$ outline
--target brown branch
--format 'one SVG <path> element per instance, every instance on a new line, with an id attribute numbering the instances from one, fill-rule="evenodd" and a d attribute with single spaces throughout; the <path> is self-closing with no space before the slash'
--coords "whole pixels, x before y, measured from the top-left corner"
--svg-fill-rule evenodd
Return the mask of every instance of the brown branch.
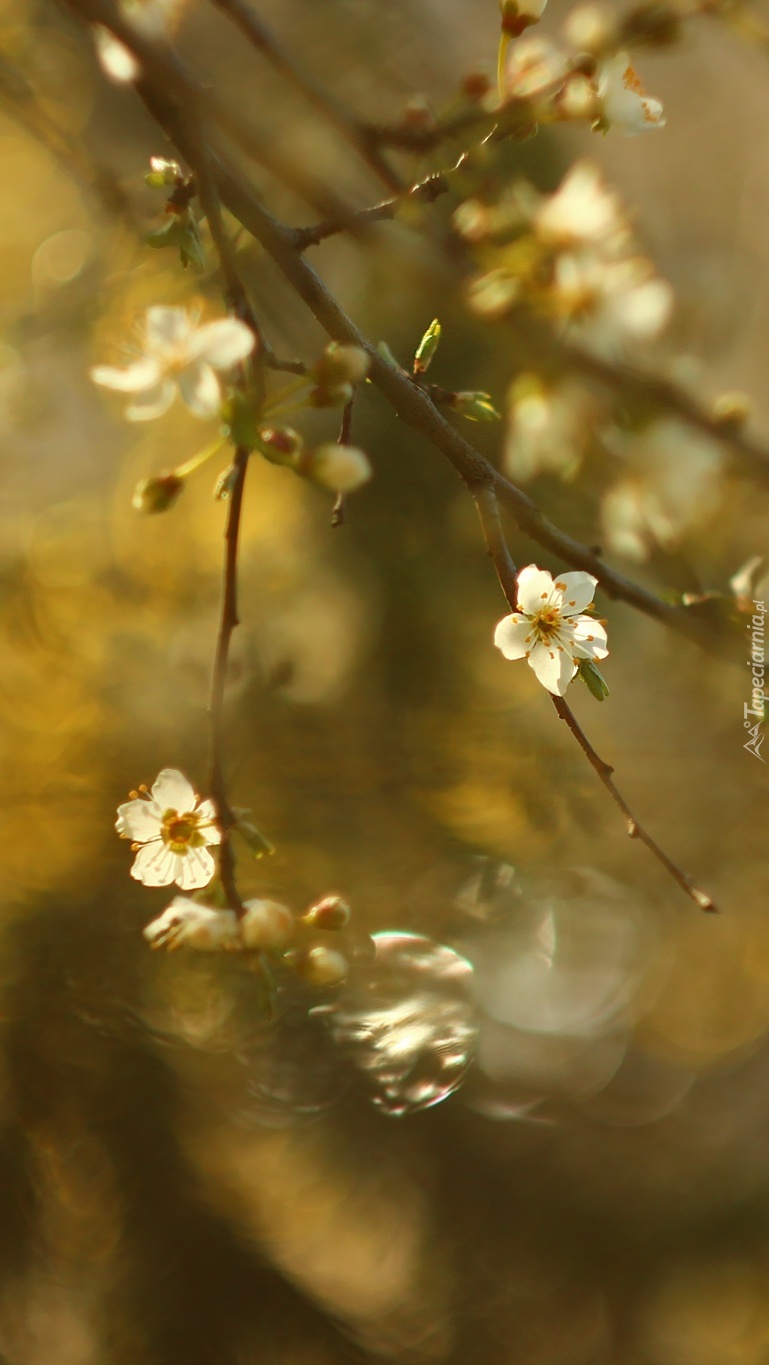
<path id="1" fill-rule="evenodd" d="M 639 823 L 613 781 L 613 768 L 599 756 L 581 728 L 564 697 L 550 694 L 552 702 L 558 715 L 567 725 L 599 779 L 611 796 L 626 820 L 628 835 L 641 841 L 681 888 L 703 911 L 716 912 L 718 908 L 711 897 L 696 887 L 692 878 L 675 863 Z M 513 613 L 518 611 L 516 571 L 506 543 L 494 491 L 486 489 L 475 494 L 475 500 L 487 549 L 506 599 Z"/>
<path id="2" fill-rule="evenodd" d="M 343 410 L 338 442 L 341 446 L 349 444 L 351 435 L 354 395 L 345 406 Z M 343 492 L 339 490 L 332 510 L 331 521 L 332 528 L 337 528 L 345 524 L 346 516 L 346 499 Z"/>
<path id="3" fill-rule="evenodd" d="M 264 22 L 241 0 L 210 0 L 213 5 L 227 15 L 259 52 L 329 121 L 356 150 L 372 172 L 392 191 L 399 193 L 403 188 L 402 179 L 378 149 L 377 141 L 372 137 L 367 125 L 349 113 L 333 96 L 311 77 L 300 71 L 293 59 Z"/>

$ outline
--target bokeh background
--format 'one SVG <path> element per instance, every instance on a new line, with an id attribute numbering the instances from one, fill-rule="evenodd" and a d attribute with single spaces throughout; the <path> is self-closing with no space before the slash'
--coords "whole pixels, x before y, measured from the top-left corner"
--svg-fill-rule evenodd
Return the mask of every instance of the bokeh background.
<path id="1" fill-rule="evenodd" d="M 147 305 L 201 300 L 218 314 L 216 278 L 192 278 L 141 240 L 158 222 L 158 198 L 143 185 L 148 156 L 169 151 L 130 90 L 106 82 L 87 34 L 49 0 L 0 3 L 0 282 L 0 581 L 2 790 L 0 992 L 0 1350 L 10 1365 L 406 1362 L 502 1365 L 759 1365 L 769 1359 L 769 944 L 766 769 L 742 748 L 749 668 L 706 655 L 620 605 L 609 605 L 608 703 L 575 694 L 573 704 L 639 818 L 721 903 L 721 916 L 701 916 L 625 830 L 528 669 L 505 664 L 490 643 L 504 604 L 484 554 L 473 507 L 450 469 L 367 390 L 356 403 L 354 437 L 371 455 L 376 478 L 351 501 L 346 526 L 330 529 L 330 497 L 254 457 L 249 474 L 242 551 L 242 607 L 228 698 L 231 792 L 277 846 L 271 860 L 240 863 L 244 892 L 281 898 L 299 913 L 322 893 L 341 892 L 355 910 L 347 950 L 365 981 L 367 934 L 401 928 L 452 946 L 474 965 L 470 1004 L 480 1020 L 478 1051 L 462 1090 L 433 1109 L 390 1118 L 375 1106 L 377 1076 L 307 1011 L 318 1000 L 287 981 L 278 1020 L 267 1022 L 259 974 L 239 961 L 149 954 L 140 931 L 168 899 L 130 882 L 128 849 L 113 835 L 114 807 L 168 764 L 206 783 L 208 679 L 216 626 L 224 508 L 211 497 L 216 468 L 206 466 L 168 516 L 142 518 L 130 505 L 136 481 L 188 458 L 213 435 L 180 408 L 143 428 L 122 421 L 120 400 L 89 383 L 89 365 L 119 362 Z M 641 59 L 644 82 L 667 106 L 667 129 L 637 140 L 562 129 L 503 152 L 500 167 L 552 188 L 577 154 L 598 158 L 631 207 L 636 232 L 678 294 L 668 362 L 706 397 L 737 386 L 753 395 L 755 431 L 769 431 L 767 391 L 769 56 L 703 18 L 674 50 Z M 392 120 L 415 94 L 440 113 L 470 70 L 494 68 L 498 17 L 493 0 L 265 0 L 260 9 L 301 64 L 366 118 Z M 450 195 L 420 214 L 317 249 L 312 259 L 357 321 L 405 362 L 434 315 L 445 327 L 434 379 L 448 387 L 489 389 L 500 407 L 522 356 L 511 333 L 472 320 L 457 275 L 435 244 L 458 200 Z M 183 55 L 275 149 L 364 205 L 380 191 L 347 148 L 202 0 L 189 0 L 176 35 Z M 675 553 L 624 567 L 658 591 L 727 591 L 730 575 L 767 548 L 768 498 L 733 470 L 724 480 L 718 512 Z M 275 350 L 311 361 L 324 342 L 320 331 L 248 238 L 238 257 Z M 593 544 L 601 467 L 566 485 L 545 475 L 532 488 L 559 525 Z M 315 213 L 256 167 L 253 180 L 288 222 L 311 222 Z M 302 425 L 308 436 L 334 438 L 335 416 L 318 413 Z M 466 428 L 499 461 L 502 427 Z M 511 536 L 518 563 L 544 559 L 532 544 Z M 566 9 L 551 2 L 545 24 L 555 33 Z M 429 1007 L 421 1064 L 432 1067 Z M 444 162 L 408 162 L 414 176 Z"/>

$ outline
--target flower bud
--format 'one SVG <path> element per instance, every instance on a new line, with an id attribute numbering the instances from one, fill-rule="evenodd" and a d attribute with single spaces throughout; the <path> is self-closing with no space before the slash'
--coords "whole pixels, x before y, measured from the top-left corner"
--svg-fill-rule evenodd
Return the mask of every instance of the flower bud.
<path id="1" fill-rule="evenodd" d="M 245 902 L 245 913 L 240 920 L 240 931 L 245 947 L 252 950 L 265 951 L 278 951 L 285 947 L 293 935 L 295 924 L 293 915 L 287 907 L 279 903 L 267 900 L 255 899 Z"/>
<path id="2" fill-rule="evenodd" d="M 426 373 L 434 357 L 439 345 L 441 337 L 441 326 L 437 318 L 430 325 L 424 334 L 415 352 L 413 371 L 415 376 L 419 376 Z"/>
<path id="3" fill-rule="evenodd" d="M 501 419 L 501 415 L 494 407 L 489 394 L 481 391 L 461 391 L 452 395 L 449 405 L 452 410 L 469 420 L 487 422 Z"/>
<path id="4" fill-rule="evenodd" d="M 618 44 L 616 19 L 612 7 L 598 0 L 593 3 L 580 4 L 568 14 L 564 26 L 565 35 L 570 45 L 578 51 L 598 55 L 614 49 Z"/>
<path id="5" fill-rule="evenodd" d="M 287 954 L 285 959 L 301 978 L 317 988 L 332 988 L 343 984 L 348 974 L 348 964 L 346 958 L 338 952 L 319 945 L 307 951 L 294 951 Z"/>
<path id="6" fill-rule="evenodd" d="M 260 451 L 266 459 L 275 464 L 291 467 L 295 467 L 302 453 L 304 444 L 301 435 L 289 427 L 277 427 L 265 426 L 259 428 L 258 434 Z"/>
<path id="7" fill-rule="evenodd" d="M 622 18 L 621 35 L 618 44 L 658 46 L 668 46 L 680 40 L 682 32 L 681 14 L 674 6 L 662 0 L 645 0 Z"/>
<path id="8" fill-rule="evenodd" d="M 308 927 L 325 931 L 336 931 L 344 928 L 349 922 L 351 913 L 349 905 L 339 896 L 328 896 L 310 906 L 301 919 L 301 923 Z"/>
<path id="9" fill-rule="evenodd" d="M 325 350 L 313 367 L 313 373 L 319 386 L 326 387 L 344 384 L 355 384 L 362 381 L 367 376 L 370 364 L 369 357 L 362 348 L 352 345 L 343 345 L 332 343 Z"/>
<path id="10" fill-rule="evenodd" d="M 138 511 L 149 514 L 161 513 L 168 510 L 175 504 L 184 486 L 184 480 L 172 470 L 139 482 L 136 486 L 132 500 L 133 507 Z"/>
<path id="11" fill-rule="evenodd" d="M 500 4 L 502 32 L 511 37 L 518 37 L 531 25 L 538 22 L 544 11 L 547 0 L 501 0 Z"/>
<path id="12" fill-rule="evenodd" d="M 310 405 L 321 408 L 345 406 L 353 399 L 354 386 L 348 382 L 329 384 L 321 384 L 312 389 L 308 399 Z"/>
<path id="13" fill-rule="evenodd" d="M 601 672 L 591 660 L 583 659 L 578 661 L 578 675 L 596 700 L 602 701 L 609 696 L 609 688 Z"/>
<path id="14" fill-rule="evenodd" d="M 306 467 L 302 471 L 320 485 L 333 491 L 346 493 L 355 491 L 370 480 L 372 473 L 371 465 L 365 453 L 357 447 L 335 443 L 328 443 L 318 447 L 309 454 Z"/>

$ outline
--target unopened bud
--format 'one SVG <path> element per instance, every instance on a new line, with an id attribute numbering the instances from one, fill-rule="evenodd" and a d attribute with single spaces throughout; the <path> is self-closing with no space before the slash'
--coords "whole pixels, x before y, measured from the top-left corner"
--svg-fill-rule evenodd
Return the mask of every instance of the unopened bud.
<path id="1" fill-rule="evenodd" d="M 285 947 L 293 935 L 295 924 L 293 915 L 287 907 L 279 903 L 267 900 L 255 899 L 245 902 L 245 914 L 241 917 L 239 925 L 244 945 L 251 950 L 260 951 L 278 951 Z"/>
<path id="2" fill-rule="evenodd" d="M 289 427 L 276 427 L 267 426 L 259 428 L 258 434 L 260 450 L 266 459 L 273 463 L 284 466 L 295 467 L 302 453 L 304 444 L 301 435 Z"/>
<path id="3" fill-rule="evenodd" d="M 743 426 L 750 416 L 751 410 L 751 404 L 749 396 L 741 391 L 729 391 L 718 396 L 713 404 L 711 413 L 712 419 L 716 424 L 724 428 L 737 429 Z"/>
<path id="4" fill-rule="evenodd" d="M 596 700 L 603 701 L 609 694 L 609 688 L 601 672 L 592 661 L 583 659 L 578 662 L 578 675 Z"/>
<path id="5" fill-rule="evenodd" d="M 501 419 L 501 415 L 495 408 L 489 394 L 481 391 L 461 391 L 452 395 L 449 405 L 452 410 L 469 420 L 487 422 Z"/>
<path id="6" fill-rule="evenodd" d="M 501 0 L 500 6 L 502 32 L 511 37 L 518 37 L 530 26 L 538 22 L 546 6 L 546 0 Z"/>
<path id="7" fill-rule="evenodd" d="M 434 319 L 422 337 L 415 353 L 413 371 L 415 375 L 422 375 L 426 373 L 434 357 L 440 342 L 442 329 L 438 319 Z"/>
<path id="8" fill-rule="evenodd" d="M 285 955 L 285 959 L 301 978 L 317 988 L 330 988 L 344 984 L 348 974 L 348 964 L 346 958 L 338 952 L 319 945 L 307 951 L 293 951 Z"/>
<path id="9" fill-rule="evenodd" d="M 352 345 L 343 345 L 332 343 L 325 350 L 313 367 L 313 373 L 319 386 L 325 387 L 343 384 L 354 384 L 362 381 L 368 374 L 370 363 L 369 356 L 362 348 Z"/>
<path id="10" fill-rule="evenodd" d="M 481 102 L 493 88 L 493 84 L 487 72 L 480 71 L 471 71 L 461 81 L 461 92 L 467 100 L 474 102 Z"/>
<path id="11" fill-rule="evenodd" d="M 417 130 L 430 129 L 434 127 L 436 122 L 434 113 L 425 97 L 421 96 L 413 96 L 406 104 L 403 112 L 402 121 L 403 127 Z"/>
<path id="12" fill-rule="evenodd" d="M 349 922 L 351 913 L 349 905 L 341 898 L 337 896 L 329 896 L 310 906 L 301 919 L 301 923 L 305 926 L 324 931 L 336 931 L 344 928 Z"/>
<path id="13" fill-rule="evenodd" d="M 139 482 L 136 486 L 132 499 L 133 508 L 141 512 L 151 514 L 167 511 L 175 504 L 184 486 L 184 480 L 172 470 Z"/>
<path id="14" fill-rule="evenodd" d="M 310 453 L 301 472 L 305 473 L 320 485 L 333 491 L 347 493 L 355 491 L 369 481 L 372 471 L 368 456 L 356 446 L 328 443 L 318 447 Z"/>
<path id="15" fill-rule="evenodd" d="M 348 382 L 331 384 L 321 384 L 315 387 L 311 392 L 308 400 L 311 405 L 319 408 L 346 406 L 352 399 L 354 391 L 353 385 Z"/>

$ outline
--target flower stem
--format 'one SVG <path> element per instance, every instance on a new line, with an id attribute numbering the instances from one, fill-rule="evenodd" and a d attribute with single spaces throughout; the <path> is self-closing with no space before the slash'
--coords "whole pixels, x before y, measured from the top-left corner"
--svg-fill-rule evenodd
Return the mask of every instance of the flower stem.
<path id="1" fill-rule="evenodd" d="M 230 438 L 225 435 L 218 438 L 175 469 L 174 473 L 181 478 L 185 478 L 194 472 L 221 450 Z"/>

